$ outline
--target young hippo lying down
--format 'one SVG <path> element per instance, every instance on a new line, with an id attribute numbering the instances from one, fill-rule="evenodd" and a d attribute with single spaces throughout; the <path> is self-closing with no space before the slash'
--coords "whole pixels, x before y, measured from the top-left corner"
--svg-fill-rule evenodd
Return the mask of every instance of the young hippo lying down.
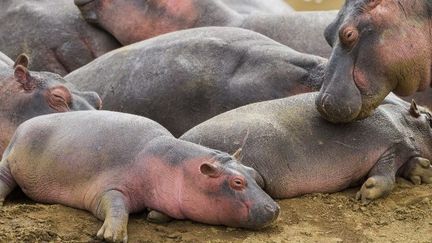
<path id="1" fill-rule="evenodd" d="M 205 223 L 257 229 L 272 223 L 278 217 L 279 207 L 257 184 L 257 173 L 252 169 L 244 166 L 228 154 L 174 138 L 167 130 L 155 122 L 139 116 L 106 111 L 81 111 L 41 116 L 25 122 L 17 130 L 0 163 L 0 201 L 4 200 L 14 187 L 20 186 L 24 193 L 35 201 L 49 203 L 58 203 L 87 210 L 105 222 L 97 234 L 101 238 L 111 241 L 127 241 L 127 223 L 129 214 L 150 208 L 177 219 L 189 219 Z"/>
<path id="2" fill-rule="evenodd" d="M 336 192 L 357 184 L 364 183 L 356 196 L 365 203 L 390 193 L 394 186 L 396 176 L 401 176 L 411 180 L 416 184 L 425 183 L 432 183 L 432 169 L 430 161 L 432 157 L 432 115 L 427 111 L 418 109 L 414 102 L 411 106 L 402 100 L 390 101 L 380 106 L 371 117 L 348 124 L 338 125 L 330 123 L 323 119 L 315 108 L 316 93 L 308 93 L 288 98 L 251 104 L 219 115 L 197 126 L 184 134 L 181 139 L 222 150 L 232 152 L 242 148 L 243 163 L 257 170 L 264 182 L 264 190 L 275 198 L 289 198 L 309 193 L 320 192 Z"/>
<path id="3" fill-rule="evenodd" d="M 26 55 L 20 55 L 15 63 L 4 54 L 0 53 L 0 151 L 0 155 L 2 154 L 19 124 L 35 116 L 58 112 L 99 109 L 101 108 L 101 101 L 98 95 L 94 92 L 81 92 L 77 90 L 69 83 L 56 74 L 45 72 L 32 72 L 27 69 L 29 61 Z"/>
<path id="4" fill-rule="evenodd" d="M 300 93 L 318 90 L 321 83 L 321 74 L 325 67 L 326 59 L 297 52 L 258 33 L 238 28 L 220 27 L 208 27 L 180 31 L 164 35 L 118 49 L 103 56 L 66 76 L 65 79 L 81 89 L 95 90 L 102 97 L 105 109 L 130 113 L 147 117 L 160 123 L 177 137 L 196 125 L 216 115 L 243 105 L 259 101 L 281 98 Z"/>

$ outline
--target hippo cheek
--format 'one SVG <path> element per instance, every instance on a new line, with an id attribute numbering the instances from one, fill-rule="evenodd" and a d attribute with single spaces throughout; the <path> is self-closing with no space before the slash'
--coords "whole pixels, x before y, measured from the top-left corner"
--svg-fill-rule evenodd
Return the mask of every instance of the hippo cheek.
<path id="1" fill-rule="evenodd" d="M 362 108 L 362 99 L 361 94 L 354 81 L 353 74 L 353 69 L 354 67 L 352 58 L 343 52 L 339 46 L 334 51 L 329 62 L 324 80 L 324 82 L 319 94 L 316 99 L 316 106 L 322 117 L 331 122 L 336 123 L 345 123 L 350 122 L 356 119 L 360 113 Z"/>

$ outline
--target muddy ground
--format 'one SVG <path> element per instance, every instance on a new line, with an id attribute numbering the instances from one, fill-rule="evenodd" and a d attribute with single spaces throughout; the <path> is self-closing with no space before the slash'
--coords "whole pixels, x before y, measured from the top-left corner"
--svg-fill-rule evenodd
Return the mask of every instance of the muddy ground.
<path id="1" fill-rule="evenodd" d="M 267 229 L 256 232 L 223 227 L 208 226 L 187 221 L 177 221 L 162 225 L 151 224 L 144 220 L 144 214 L 136 214 L 131 217 L 128 230 L 130 242 L 432 242 L 432 185 L 415 186 L 400 178 L 397 187 L 389 197 L 377 201 L 364 207 L 354 200 L 356 189 L 350 189 L 343 192 L 332 194 L 315 194 L 293 199 L 279 201 L 282 209 L 282 214 L 276 223 Z M 0 242 L 96 242 L 95 235 L 102 223 L 87 212 L 58 205 L 44 205 L 35 203 L 16 194 L 8 199 L 4 207 L 0 209 Z"/>

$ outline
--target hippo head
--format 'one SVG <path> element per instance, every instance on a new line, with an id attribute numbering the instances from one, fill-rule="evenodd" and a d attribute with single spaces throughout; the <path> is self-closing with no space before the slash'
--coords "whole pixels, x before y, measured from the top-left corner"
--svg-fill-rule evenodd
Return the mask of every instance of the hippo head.
<path id="1" fill-rule="evenodd" d="M 75 0 L 75 3 L 79 8 L 86 21 L 98 25 L 113 35 L 121 44 L 126 45 L 150 38 L 158 35 L 183 29 L 191 28 L 198 17 L 197 11 L 194 5 L 194 0 L 101 0 Z M 200 0 L 199 3 L 205 0 Z"/>
<path id="2" fill-rule="evenodd" d="M 244 166 L 237 160 L 226 153 L 216 152 L 213 157 L 202 160 L 196 160 L 192 167 L 186 168 L 184 175 L 185 181 L 181 210 L 186 217 L 190 219 L 205 223 L 212 224 L 253 229 L 258 229 L 266 226 L 272 223 L 278 217 L 279 211 L 279 206 L 262 189 L 263 180 L 254 169 Z"/>
<path id="3" fill-rule="evenodd" d="M 392 91 L 401 96 L 407 96 L 424 89 L 430 84 L 431 76 L 431 46 L 430 17 L 432 2 L 423 0 L 347 0 L 334 22 L 329 25 L 325 31 L 325 37 L 333 49 L 324 77 L 324 81 L 316 101 L 317 109 L 325 119 L 335 123 L 344 123 L 369 116 L 387 95 Z"/>
<path id="4" fill-rule="evenodd" d="M 403 107 L 404 120 L 406 127 L 413 129 L 414 133 L 413 141 L 416 141 L 421 152 L 420 153 L 426 158 L 430 158 L 432 155 L 432 114 L 430 110 L 426 107 L 418 106 L 413 99 L 410 106 L 406 101 L 403 105 L 398 105 L 399 107 Z"/>

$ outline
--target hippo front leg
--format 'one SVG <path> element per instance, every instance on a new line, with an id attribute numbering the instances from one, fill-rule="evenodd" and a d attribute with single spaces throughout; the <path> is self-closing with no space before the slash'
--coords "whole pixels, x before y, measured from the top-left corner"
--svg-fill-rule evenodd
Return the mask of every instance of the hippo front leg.
<path id="1" fill-rule="evenodd" d="M 431 184 L 432 182 L 432 169 L 431 162 L 427 159 L 419 157 L 415 157 L 410 160 L 402 170 L 402 176 L 407 179 L 411 180 L 414 184 L 419 185 L 423 183 L 427 184 Z"/>
<path id="2" fill-rule="evenodd" d="M 0 206 L 3 206 L 4 200 L 17 185 L 14 179 L 13 178 L 9 168 L 9 166 L 6 159 L 5 159 L 0 162 Z"/>
<path id="3" fill-rule="evenodd" d="M 98 207 L 96 211 L 96 215 L 99 219 L 104 220 L 104 224 L 98 232 L 97 234 L 97 238 L 105 240 L 109 242 L 127 242 L 127 232 L 128 216 L 129 214 L 126 206 L 125 201 L 124 195 L 120 192 L 115 190 L 111 190 L 104 193 L 100 200 Z"/>
<path id="4" fill-rule="evenodd" d="M 367 180 L 363 184 L 359 192 L 357 193 L 356 198 L 357 200 L 361 200 L 362 204 L 367 204 L 372 201 L 387 195 L 392 191 L 395 185 L 397 169 L 396 160 L 396 155 L 392 153 L 390 154 L 386 154 L 379 159 L 375 165 L 371 170 L 368 175 Z"/>

